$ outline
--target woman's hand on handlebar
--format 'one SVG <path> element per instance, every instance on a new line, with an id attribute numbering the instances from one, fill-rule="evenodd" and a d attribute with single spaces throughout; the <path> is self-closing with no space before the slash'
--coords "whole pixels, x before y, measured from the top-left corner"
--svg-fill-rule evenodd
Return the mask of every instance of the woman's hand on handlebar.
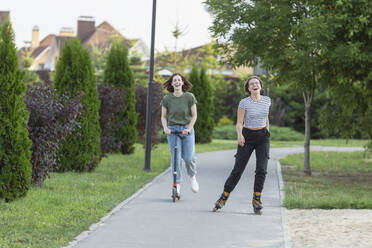
<path id="1" fill-rule="evenodd" d="M 185 136 L 187 136 L 190 132 L 191 130 L 187 128 L 188 129 L 184 129 L 182 132 L 182 135 Z"/>
<path id="2" fill-rule="evenodd" d="M 171 130 L 166 127 L 165 129 L 164 127 L 164 132 L 167 136 L 171 135 Z"/>

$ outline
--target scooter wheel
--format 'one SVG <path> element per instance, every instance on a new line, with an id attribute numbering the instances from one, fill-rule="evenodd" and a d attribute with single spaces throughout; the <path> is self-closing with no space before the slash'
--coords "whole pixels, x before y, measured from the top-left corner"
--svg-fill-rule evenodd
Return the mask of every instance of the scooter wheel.
<path id="1" fill-rule="evenodd" d="M 262 210 L 258 209 L 254 209 L 254 213 L 257 215 L 262 215 Z"/>
<path id="2" fill-rule="evenodd" d="M 177 194 L 177 191 L 175 187 L 174 187 L 172 191 L 172 198 L 173 202 L 175 202 Z"/>

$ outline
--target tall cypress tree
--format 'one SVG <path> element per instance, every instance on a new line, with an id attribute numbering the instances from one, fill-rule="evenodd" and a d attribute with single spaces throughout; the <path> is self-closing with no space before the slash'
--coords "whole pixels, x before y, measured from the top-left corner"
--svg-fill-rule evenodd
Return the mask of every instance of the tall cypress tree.
<path id="1" fill-rule="evenodd" d="M 190 82 L 193 84 L 192 92 L 193 92 L 198 102 L 197 107 L 197 112 L 198 118 L 194 126 L 195 130 L 195 138 L 197 143 L 207 143 L 211 142 L 212 138 L 213 131 L 214 125 L 214 121 L 212 117 L 214 108 L 213 103 L 213 96 L 212 87 L 209 78 L 206 73 L 206 70 L 203 66 L 199 72 L 196 66 L 197 65 L 193 65 L 192 70 L 189 77 Z"/>
<path id="2" fill-rule="evenodd" d="M 96 167 L 100 159 L 101 152 L 100 147 L 100 139 L 99 110 L 100 104 L 97 89 L 97 85 L 91 60 L 90 55 L 88 50 L 83 48 L 78 39 L 74 39 L 66 44 L 59 59 L 56 67 L 55 86 L 59 94 L 69 92 L 70 96 L 74 97 L 83 92 L 82 102 L 85 108 L 85 115 L 78 120 L 82 126 L 78 129 L 63 142 L 57 154 L 57 161 L 60 165 L 61 171 L 75 170 L 76 171 L 89 171 Z"/>
<path id="3" fill-rule="evenodd" d="M 135 98 L 134 81 L 133 72 L 129 65 L 128 54 L 128 50 L 123 41 L 115 40 L 112 45 L 106 59 L 106 63 L 104 73 L 104 82 L 126 90 L 126 95 L 124 101 L 126 108 L 124 111 L 118 113 L 117 118 L 126 120 L 127 124 L 121 127 L 115 136 L 121 144 L 120 151 L 124 154 L 134 153 L 134 147 L 137 137 L 136 128 L 137 118 L 137 114 L 135 110 L 135 106 L 136 102 Z"/>
<path id="4" fill-rule="evenodd" d="M 30 162 L 31 156 L 31 142 L 28 136 L 27 124 L 29 115 L 24 102 L 24 96 L 26 88 L 23 79 L 23 73 L 19 70 L 17 52 L 14 42 L 14 36 L 11 24 L 8 19 L 0 29 L 0 122 L 0 197 L 8 201 L 14 200 L 14 199 L 25 195 L 31 184 L 31 174 L 32 166 Z"/>

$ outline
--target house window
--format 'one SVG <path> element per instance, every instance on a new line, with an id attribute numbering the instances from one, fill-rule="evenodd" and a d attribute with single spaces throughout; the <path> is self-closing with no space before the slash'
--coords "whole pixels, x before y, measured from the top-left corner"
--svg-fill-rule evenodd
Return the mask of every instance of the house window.
<path id="1" fill-rule="evenodd" d="M 38 66 L 38 70 L 43 70 L 44 68 L 44 64 L 39 64 Z"/>

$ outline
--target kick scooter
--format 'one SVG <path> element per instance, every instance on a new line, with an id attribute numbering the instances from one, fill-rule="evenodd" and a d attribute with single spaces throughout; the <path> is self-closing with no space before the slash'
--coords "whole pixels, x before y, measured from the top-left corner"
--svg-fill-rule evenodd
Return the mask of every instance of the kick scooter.
<path id="1" fill-rule="evenodd" d="M 177 159 L 178 143 L 178 139 L 179 135 L 182 135 L 182 132 L 180 131 L 172 131 L 171 134 L 174 134 L 175 138 L 174 158 L 173 171 L 173 182 L 172 195 L 172 199 L 174 203 L 177 197 L 178 200 L 180 200 L 180 195 L 177 194 L 177 185 L 176 181 L 177 173 L 176 167 Z"/>

